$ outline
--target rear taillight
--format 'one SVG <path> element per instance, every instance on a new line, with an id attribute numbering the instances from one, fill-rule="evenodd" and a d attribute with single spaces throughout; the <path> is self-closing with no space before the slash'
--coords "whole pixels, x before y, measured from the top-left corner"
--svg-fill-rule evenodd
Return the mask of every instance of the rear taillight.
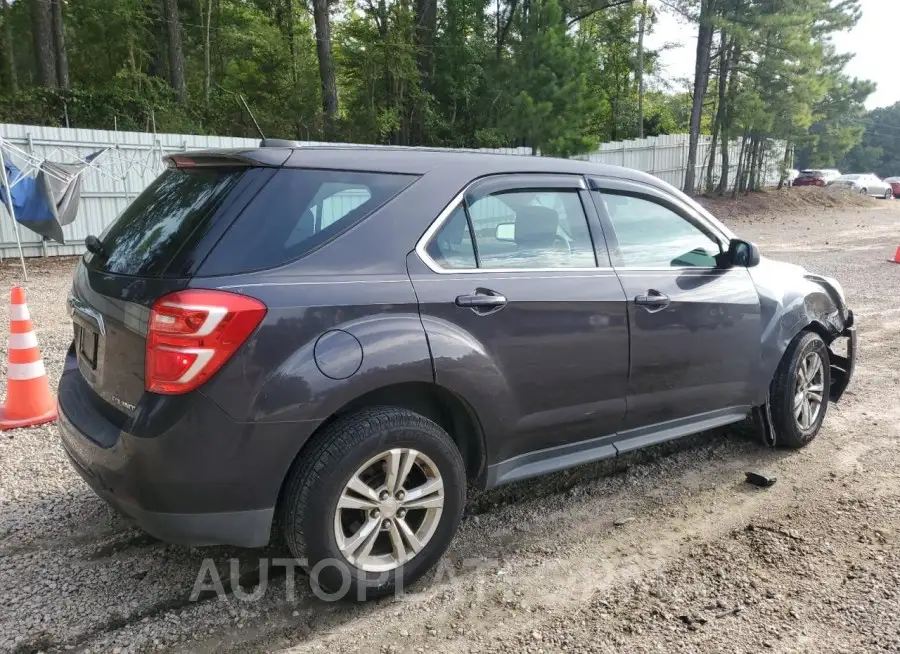
<path id="1" fill-rule="evenodd" d="M 246 296 L 217 290 L 186 290 L 167 295 L 156 301 L 151 310 L 146 346 L 145 375 L 145 387 L 147 391 L 163 394 L 181 394 L 197 388 L 210 378 L 237 350 L 261 322 L 267 311 L 263 302 Z"/>

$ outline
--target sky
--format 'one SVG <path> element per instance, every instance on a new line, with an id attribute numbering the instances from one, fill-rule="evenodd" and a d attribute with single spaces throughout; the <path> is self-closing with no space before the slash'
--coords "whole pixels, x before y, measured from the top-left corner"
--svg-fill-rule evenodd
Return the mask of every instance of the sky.
<path id="1" fill-rule="evenodd" d="M 851 30 L 834 35 L 833 41 L 840 52 L 856 54 L 846 68 L 848 75 L 876 81 L 878 85 L 876 92 L 870 96 L 866 104 L 868 109 L 892 105 L 900 100 L 900 75 L 893 72 L 893 55 L 897 50 L 897 42 L 900 38 L 900 18 L 897 13 L 899 0 L 860 0 L 862 17 L 857 25 Z M 670 81 L 679 78 L 693 78 L 696 43 L 696 28 L 663 8 L 660 0 L 648 0 L 656 7 L 659 20 L 646 40 L 647 46 L 655 49 L 667 44 L 675 46 L 662 55 L 662 78 Z M 676 82 L 673 90 L 684 90 L 683 86 Z"/>

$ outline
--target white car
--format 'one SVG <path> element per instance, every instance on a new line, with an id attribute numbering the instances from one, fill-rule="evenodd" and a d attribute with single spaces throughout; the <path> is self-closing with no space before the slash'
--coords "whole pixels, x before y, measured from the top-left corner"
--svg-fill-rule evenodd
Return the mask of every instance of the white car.
<path id="1" fill-rule="evenodd" d="M 829 186 L 844 187 L 857 191 L 862 194 L 887 199 L 893 198 L 893 190 L 891 184 L 882 180 L 877 176 L 873 174 L 847 174 L 839 177 L 829 183 Z"/>

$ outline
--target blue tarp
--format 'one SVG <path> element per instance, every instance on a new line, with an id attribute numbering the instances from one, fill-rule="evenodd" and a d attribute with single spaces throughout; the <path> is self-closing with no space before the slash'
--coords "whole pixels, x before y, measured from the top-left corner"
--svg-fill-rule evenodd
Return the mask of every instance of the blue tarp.
<path id="1" fill-rule="evenodd" d="M 16 220 L 27 227 L 29 223 L 55 220 L 55 216 L 47 197 L 38 184 L 37 177 L 23 176 L 19 168 L 8 159 L 3 162 L 6 168 L 7 178 L 11 187 L 11 196 Z M 6 190 L 0 184 L 0 199 L 6 205 Z"/>

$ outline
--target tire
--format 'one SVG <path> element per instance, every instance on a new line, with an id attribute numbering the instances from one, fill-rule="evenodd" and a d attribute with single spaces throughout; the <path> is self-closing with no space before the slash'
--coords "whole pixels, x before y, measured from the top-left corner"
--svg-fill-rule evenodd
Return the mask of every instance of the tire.
<path id="1" fill-rule="evenodd" d="M 887 189 L 884 194 L 883 199 L 888 200 L 892 199 L 893 195 L 893 193 L 892 189 Z"/>
<path id="2" fill-rule="evenodd" d="M 868 195 L 868 190 L 864 188 L 860 190 L 860 194 L 863 195 Z"/>
<path id="3" fill-rule="evenodd" d="M 442 556 L 455 534 L 465 505 L 466 483 L 465 465 L 457 447 L 448 434 L 434 422 L 414 412 L 394 407 L 372 407 L 344 416 L 329 425 L 301 452 L 288 475 L 281 500 L 280 517 L 285 539 L 292 554 L 309 571 L 314 591 L 321 598 L 360 600 L 377 598 L 402 590 L 425 574 Z M 381 508 L 394 519 L 384 519 L 378 510 L 338 509 L 338 501 L 347 490 L 344 486 L 370 461 L 389 452 L 413 452 L 417 453 L 408 480 L 414 481 L 417 474 L 428 483 L 425 471 L 436 474 L 443 483 L 443 506 L 434 513 L 429 509 L 410 509 L 408 516 L 402 516 L 396 505 Z M 375 537 L 372 553 L 393 549 L 396 554 L 395 531 L 384 531 L 392 521 L 398 539 L 400 523 L 414 527 L 419 515 L 430 535 L 421 550 L 393 570 L 369 570 L 348 560 L 338 545 L 338 528 L 348 545 L 355 533 L 344 534 L 343 521 L 349 513 L 352 524 L 362 524 L 356 536 L 377 517 L 378 525 L 371 532 Z M 387 462 L 378 461 L 365 470 L 387 472 Z M 376 473 L 374 485 L 391 483 L 389 479 L 380 479 Z"/>
<path id="4" fill-rule="evenodd" d="M 810 443 L 818 434 L 827 411 L 829 402 L 828 391 L 830 387 L 830 365 L 828 348 L 822 338 L 814 332 L 803 331 L 789 345 L 780 363 L 770 389 L 770 402 L 772 422 L 776 438 L 776 445 L 791 449 L 799 449 Z M 805 420 L 809 424 L 804 427 L 802 417 L 798 417 L 795 412 L 800 371 L 804 361 L 809 361 L 812 355 L 818 356 L 821 366 L 821 377 L 814 379 L 816 388 L 821 383 L 821 402 L 814 418 Z"/>

